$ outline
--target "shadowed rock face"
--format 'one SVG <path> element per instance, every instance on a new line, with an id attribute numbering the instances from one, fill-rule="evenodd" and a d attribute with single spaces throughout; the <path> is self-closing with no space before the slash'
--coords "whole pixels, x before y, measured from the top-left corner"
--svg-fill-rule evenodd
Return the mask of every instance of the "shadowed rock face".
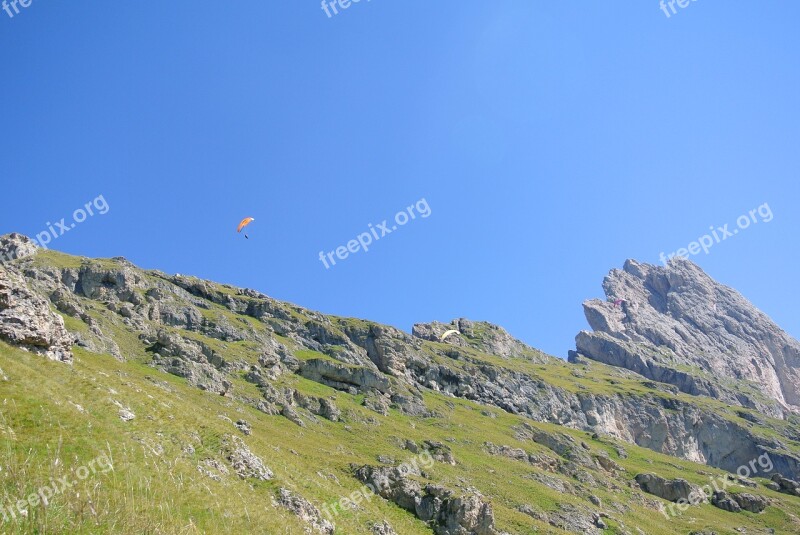
<path id="1" fill-rule="evenodd" d="M 579 354 L 600 362 L 629 369 L 654 380 L 673 384 L 687 394 L 711 396 L 726 402 L 760 410 L 772 416 L 783 417 L 786 409 L 797 410 L 800 406 L 800 343 L 788 335 L 736 291 L 716 282 L 690 261 L 676 258 L 665 267 L 642 264 L 629 259 L 622 270 L 612 270 L 602 284 L 609 301 L 591 300 L 584 303 L 586 317 L 594 332 L 581 332 L 576 339 L 577 353 L 570 356 L 575 361 Z"/>

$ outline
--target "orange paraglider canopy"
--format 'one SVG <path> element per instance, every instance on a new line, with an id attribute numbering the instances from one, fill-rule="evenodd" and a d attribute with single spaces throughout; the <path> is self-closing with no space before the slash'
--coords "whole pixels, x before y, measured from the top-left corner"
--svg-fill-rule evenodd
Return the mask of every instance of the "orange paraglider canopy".
<path id="1" fill-rule="evenodd" d="M 254 221 L 254 218 L 250 217 L 247 217 L 240 222 L 237 228 L 237 232 L 241 232 L 243 228 L 250 224 L 250 223 Z"/>

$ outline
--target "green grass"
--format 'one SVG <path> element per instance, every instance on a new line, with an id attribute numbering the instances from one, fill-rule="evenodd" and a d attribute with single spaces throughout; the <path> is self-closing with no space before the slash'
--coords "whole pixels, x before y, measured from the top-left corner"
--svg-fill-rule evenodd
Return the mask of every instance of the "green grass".
<path id="1" fill-rule="evenodd" d="M 26 518 L 3 525 L 8 533 L 245 533 L 302 533 L 302 527 L 294 517 L 270 502 L 280 486 L 291 488 L 319 506 L 335 501 L 361 487 L 350 474 L 349 464 L 377 464 L 376 455 L 389 455 L 401 461 L 413 456 L 398 446 L 402 440 L 437 440 L 450 446 L 459 464 L 453 466 L 437 462 L 428 473 L 438 483 L 455 489 L 474 486 L 492 502 L 499 528 L 516 533 L 554 533 L 558 531 L 515 510 L 523 503 L 544 511 L 553 511 L 564 501 L 591 508 L 582 497 L 561 494 L 533 481 L 532 474 L 544 472 L 526 463 L 488 455 L 482 446 L 485 441 L 522 448 L 529 452 L 555 456 L 552 452 L 532 442 L 515 440 L 512 428 L 526 420 L 492 408 L 495 419 L 480 414 L 487 409 L 471 402 L 427 393 L 424 400 L 441 418 L 413 418 L 393 410 L 384 418 L 361 407 L 359 398 L 292 375 L 284 383 L 310 395 L 335 398 L 345 421 L 336 424 L 319 418 L 303 429 L 281 417 L 270 417 L 241 402 L 191 388 L 184 381 L 137 362 L 120 363 L 110 357 L 76 349 L 76 363 L 67 366 L 0 344 L 0 366 L 10 380 L 2 383 L 3 402 L 0 412 L 1 493 L 15 498 L 28 495 L 56 476 L 66 475 L 107 451 L 114 460 L 114 472 L 92 475 L 79 486 L 54 498 L 48 508 L 39 507 Z M 566 433 L 588 444 L 595 453 L 603 449 L 627 470 L 614 491 L 602 487 L 586 489 L 607 504 L 632 502 L 631 511 L 618 517 L 628 526 L 639 525 L 647 534 L 685 533 L 701 524 L 713 526 L 717 533 L 734 533 L 734 527 L 762 528 L 768 525 L 791 533 L 791 518 L 772 507 L 764 515 L 735 515 L 704 505 L 668 522 L 656 511 L 636 505 L 625 482 L 641 471 L 655 472 L 665 477 L 683 477 L 700 484 L 704 477 L 697 472 L 723 473 L 625 444 L 630 457 L 620 460 L 611 444 L 592 440 L 586 433 L 546 424 L 532 424 L 551 432 Z M 243 440 L 276 473 L 273 481 L 256 483 L 229 476 L 217 483 L 198 473 L 197 464 L 206 458 L 219 458 L 222 436 L 238 432 L 223 416 L 250 422 L 254 433 Z M 335 518 L 339 534 L 368 533 L 368 521 L 385 518 L 402 534 L 430 534 L 430 530 L 408 513 L 376 497 Z M 788 510 L 800 506 L 799 500 L 760 489 Z M 126 424 L 119 418 L 115 400 L 134 411 L 138 418 Z M 561 474 L 546 474 L 576 486 L 581 484 Z M 591 471 L 599 481 L 607 475 Z M 184 451 L 188 444 L 195 452 Z"/>

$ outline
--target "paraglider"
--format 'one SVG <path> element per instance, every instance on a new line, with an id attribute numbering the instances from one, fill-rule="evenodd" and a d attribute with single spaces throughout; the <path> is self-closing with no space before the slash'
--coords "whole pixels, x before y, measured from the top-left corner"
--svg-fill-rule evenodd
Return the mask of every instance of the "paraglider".
<path id="1" fill-rule="evenodd" d="M 457 330 L 449 330 L 447 331 L 441 335 L 440 340 L 442 342 L 444 342 L 447 337 L 454 334 L 459 334 L 461 333 Z"/>
<path id="2" fill-rule="evenodd" d="M 250 217 L 245 217 L 239 224 L 237 228 L 237 232 L 241 234 L 242 230 L 255 220 L 254 218 Z M 245 233 L 244 235 L 246 239 L 249 239 L 249 236 Z"/>

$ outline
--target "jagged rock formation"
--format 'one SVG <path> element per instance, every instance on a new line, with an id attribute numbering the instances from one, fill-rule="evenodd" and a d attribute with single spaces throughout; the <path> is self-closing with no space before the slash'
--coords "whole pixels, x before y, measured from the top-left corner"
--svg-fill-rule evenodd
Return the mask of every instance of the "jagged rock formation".
<path id="1" fill-rule="evenodd" d="M 437 485 L 422 485 L 409 475 L 419 475 L 419 471 L 412 468 L 405 470 L 395 467 L 376 467 L 367 465 L 355 469 L 355 476 L 380 496 L 415 514 L 419 519 L 429 523 L 437 535 L 497 535 L 494 525 L 494 517 L 491 506 L 479 496 L 474 495 L 457 497 L 453 491 Z"/>
<path id="2" fill-rule="evenodd" d="M 0 265 L 0 339 L 32 352 L 44 355 L 53 360 L 71 363 L 73 356 L 71 350 L 74 339 L 66 330 L 63 319 L 50 309 L 50 303 L 36 293 L 30 290 L 22 276 Z"/>
<path id="3" fill-rule="evenodd" d="M 0 263 L 6 262 L 22 258 L 30 257 L 36 253 L 37 247 L 35 243 L 25 236 L 17 233 L 8 234 L 0 236 Z"/>
<path id="4" fill-rule="evenodd" d="M 157 333 L 155 342 L 147 349 L 153 353 L 153 364 L 167 372 L 185 379 L 194 386 L 224 395 L 230 388 L 231 384 L 226 378 L 226 369 L 233 371 L 226 361 L 212 349 L 205 344 L 191 340 L 165 330 L 161 330 Z"/>
<path id="5" fill-rule="evenodd" d="M 677 258 L 664 267 L 641 264 L 629 259 L 622 270 L 612 270 L 602 284 L 609 301 L 591 300 L 584 303 L 585 314 L 593 332 L 581 332 L 576 339 L 577 351 L 570 356 L 573 361 L 581 355 L 610 365 L 624 367 L 653 380 L 673 384 L 687 394 L 707 396 L 754 409 L 776 417 L 783 417 L 786 408 L 797 409 L 800 404 L 800 343 L 790 337 L 736 291 L 716 282 L 690 261 Z"/>

